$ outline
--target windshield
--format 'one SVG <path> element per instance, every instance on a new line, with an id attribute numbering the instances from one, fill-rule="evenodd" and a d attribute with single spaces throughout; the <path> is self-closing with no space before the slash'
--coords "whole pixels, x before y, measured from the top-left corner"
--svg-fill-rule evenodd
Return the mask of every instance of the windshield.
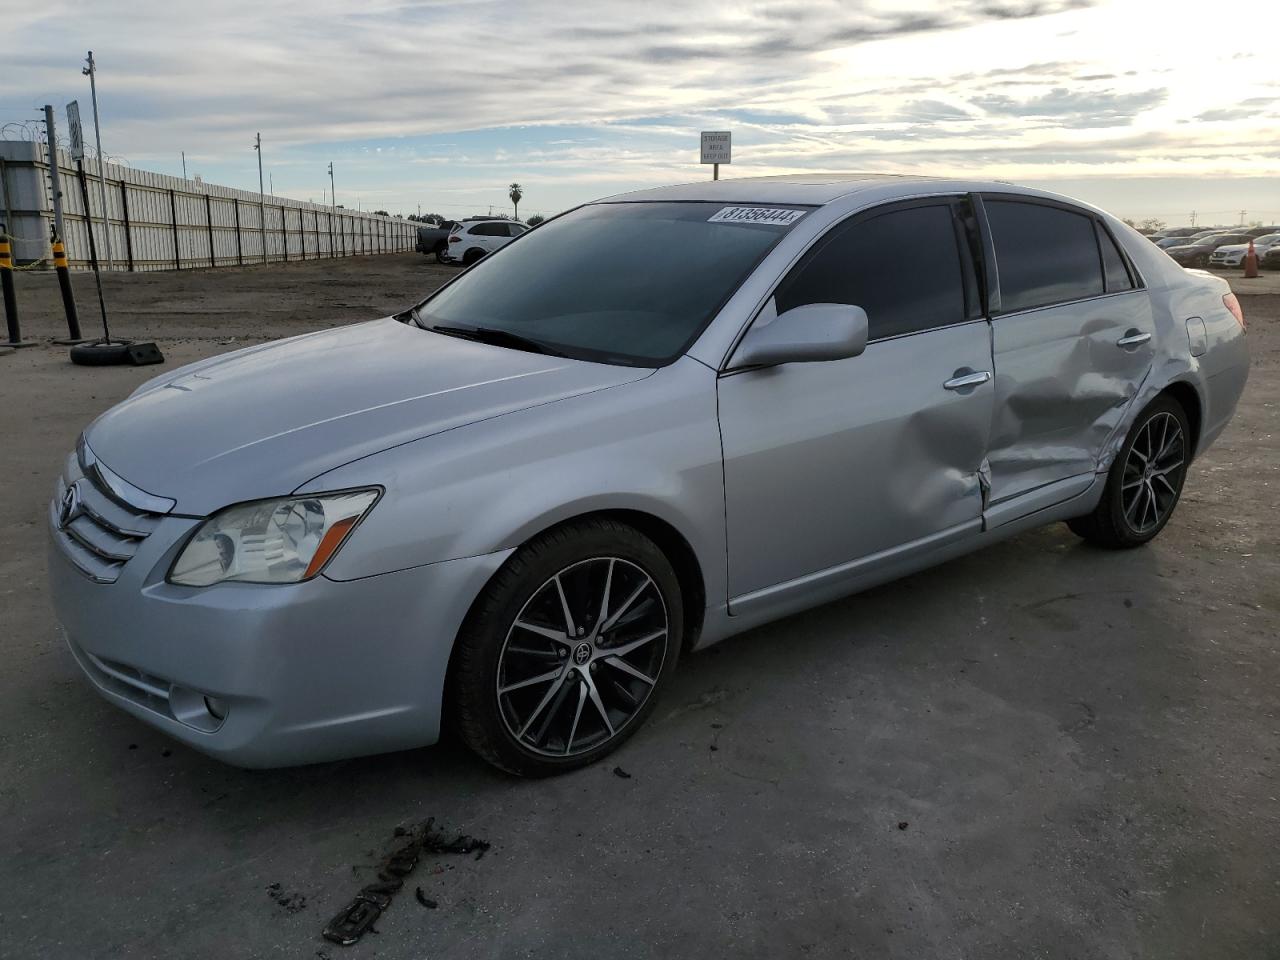
<path id="1" fill-rule="evenodd" d="M 547 222 L 480 263 L 418 307 L 415 320 L 423 327 L 463 328 L 511 335 L 578 359 L 638 366 L 660 366 L 677 359 L 765 255 L 808 209 L 794 206 L 742 207 L 700 202 L 590 204 Z"/>

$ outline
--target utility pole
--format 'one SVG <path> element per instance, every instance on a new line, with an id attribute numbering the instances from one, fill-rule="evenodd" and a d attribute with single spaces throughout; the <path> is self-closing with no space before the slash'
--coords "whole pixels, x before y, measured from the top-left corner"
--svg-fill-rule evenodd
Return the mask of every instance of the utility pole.
<path id="1" fill-rule="evenodd" d="M 183 180 L 187 179 L 187 170 L 185 160 L 185 151 L 180 152 L 182 156 L 182 160 Z"/>
<path id="2" fill-rule="evenodd" d="M 336 207 L 336 189 L 334 185 L 334 172 L 333 163 L 329 161 L 328 170 L 331 182 L 330 194 L 332 204 Z"/>
<path id="3" fill-rule="evenodd" d="M 1240 212 L 1240 226 L 1244 226 L 1245 221 L 1246 211 L 1242 209 Z"/>
<path id="4" fill-rule="evenodd" d="M 61 189 L 59 163 L 57 152 L 57 144 L 54 109 L 51 105 L 45 105 L 44 110 L 49 154 L 48 161 L 55 221 L 55 228 L 58 239 L 65 239 L 62 199 L 63 194 Z"/>
<path id="5" fill-rule="evenodd" d="M 99 177 L 99 192 L 102 211 L 105 250 L 109 269 L 114 269 L 108 213 L 106 201 L 105 178 L 105 163 L 101 147 L 99 115 L 96 94 L 96 65 L 92 51 L 88 51 L 86 61 L 88 66 L 82 69 L 82 74 L 89 76 L 91 85 L 91 95 L 95 127 L 95 136 Z"/>
<path id="6" fill-rule="evenodd" d="M 1197 226 L 1197 214 L 1194 209 L 1190 214 L 1190 223 L 1193 228 Z"/>
<path id="7" fill-rule="evenodd" d="M 258 132 L 256 136 L 254 148 L 257 153 L 259 177 L 259 191 L 260 197 L 264 194 L 263 185 L 263 177 L 261 147 L 261 136 Z"/>
<path id="8" fill-rule="evenodd" d="M 269 174 L 268 177 L 270 195 L 274 197 L 274 185 L 273 174 Z"/>

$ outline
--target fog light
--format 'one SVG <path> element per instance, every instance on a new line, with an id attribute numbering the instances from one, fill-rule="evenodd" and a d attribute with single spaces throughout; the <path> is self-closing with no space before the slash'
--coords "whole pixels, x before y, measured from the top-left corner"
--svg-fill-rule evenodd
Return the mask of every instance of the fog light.
<path id="1" fill-rule="evenodd" d="M 224 720 L 226 715 L 226 703 L 216 698 L 206 696 L 203 698 L 206 710 L 216 719 L 220 721 Z"/>

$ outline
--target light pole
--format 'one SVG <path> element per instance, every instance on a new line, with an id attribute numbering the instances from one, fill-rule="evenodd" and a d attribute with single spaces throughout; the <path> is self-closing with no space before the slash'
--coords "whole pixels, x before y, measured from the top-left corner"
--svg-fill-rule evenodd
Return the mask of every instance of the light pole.
<path id="1" fill-rule="evenodd" d="M 102 214 L 105 248 L 109 269 L 114 269 L 111 245 L 111 239 L 106 201 L 104 160 L 101 146 L 99 117 L 96 95 L 96 65 L 92 51 L 88 51 L 86 61 L 87 65 L 81 72 L 90 78 L 92 103 L 95 127 L 95 135 L 99 181 L 99 192 Z"/>
<path id="2" fill-rule="evenodd" d="M 331 200 L 331 204 L 336 207 L 336 189 L 334 185 L 334 172 L 333 163 L 329 161 L 328 170 L 331 182 L 331 188 L 330 192 Z"/>
<path id="3" fill-rule="evenodd" d="M 254 148 L 257 153 L 259 180 L 260 219 L 259 227 L 262 261 L 267 263 L 267 246 L 265 216 L 265 199 L 263 187 L 263 176 L 260 131 L 255 136 Z"/>

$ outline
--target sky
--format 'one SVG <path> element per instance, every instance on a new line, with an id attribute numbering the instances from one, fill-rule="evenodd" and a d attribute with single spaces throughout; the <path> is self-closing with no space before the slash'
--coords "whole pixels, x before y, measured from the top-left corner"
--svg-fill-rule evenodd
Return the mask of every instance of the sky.
<path id="1" fill-rule="evenodd" d="M 0 136 L 28 138 L 38 109 L 78 99 L 89 116 L 89 82 L 79 71 L 88 48 L 97 58 L 103 154 L 138 168 L 171 174 L 198 173 L 208 182 L 257 189 L 254 133 L 262 133 L 264 168 L 276 194 L 327 203 L 332 161 L 339 204 L 409 214 L 510 212 L 507 184 L 523 184 L 520 215 L 551 214 L 600 196 L 711 176 L 698 162 L 699 130 L 732 130 L 733 161 L 722 177 L 814 172 L 865 171 L 994 178 L 1041 186 L 1089 201 L 1125 217 L 1207 225 L 1280 220 L 1280 3 L 1240 6 L 1178 0 L 976 0 L 907 4 L 874 0 L 682 1 L 406 0 L 255 1 L 1 0 Z"/>

